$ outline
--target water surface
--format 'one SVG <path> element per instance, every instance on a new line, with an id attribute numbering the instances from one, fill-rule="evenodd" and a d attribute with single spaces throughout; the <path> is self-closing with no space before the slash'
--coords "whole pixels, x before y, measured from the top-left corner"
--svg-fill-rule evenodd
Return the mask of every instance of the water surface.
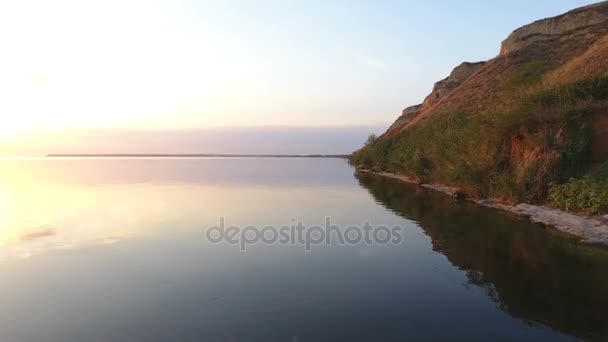
<path id="1" fill-rule="evenodd" d="M 231 158 L 169 159 L 52 159 L 0 161 L 0 273 L 0 340 L 5 341 L 331 341 L 388 341 L 449 339 L 492 340 L 604 340 L 608 335 L 608 249 L 582 245 L 565 235 L 496 211 L 454 201 L 442 195 L 373 176 L 354 176 L 354 170 L 342 159 L 247 159 Z M 217 223 L 220 215 L 233 225 L 283 225 L 295 218 L 309 224 L 323 224 L 326 215 L 340 226 L 359 225 L 368 220 L 375 224 L 403 226 L 405 241 L 398 245 L 315 246 L 308 253 L 302 246 L 254 245 L 244 252 L 237 246 L 207 242 L 204 229 Z"/>

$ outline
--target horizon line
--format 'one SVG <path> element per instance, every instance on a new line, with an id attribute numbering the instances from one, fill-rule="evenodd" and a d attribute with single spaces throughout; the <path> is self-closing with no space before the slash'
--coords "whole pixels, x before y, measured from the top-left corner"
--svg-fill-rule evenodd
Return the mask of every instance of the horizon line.
<path id="1" fill-rule="evenodd" d="M 140 157 L 145 158 L 180 157 L 189 158 L 229 157 L 248 158 L 259 158 L 263 157 L 268 158 L 346 158 L 350 154 L 230 154 L 208 153 L 188 153 L 184 154 L 176 153 L 101 153 L 87 153 L 67 154 L 63 153 L 59 154 L 53 153 L 55 154 L 47 154 L 45 158 L 63 158 L 67 157 L 72 158 L 89 158 L 93 157 L 98 158 L 136 158 Z"/>

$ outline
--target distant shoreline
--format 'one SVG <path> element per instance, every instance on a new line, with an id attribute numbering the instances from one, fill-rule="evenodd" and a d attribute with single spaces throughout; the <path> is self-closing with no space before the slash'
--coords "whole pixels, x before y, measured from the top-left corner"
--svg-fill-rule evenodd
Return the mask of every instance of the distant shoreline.
<path id="1" fill-rule="evenodd" d="M 98 158 L 155 158 L 172 157 L 189 158 L 222 157 L 245 158 L 347 158 L 349 155 L 332 155 L 314 154 L 306 155 L 276 154 L 46 154 L 47 158 L 63 158 L 67 157 L 74 158 L 89 158 L 93 157 Z"/>

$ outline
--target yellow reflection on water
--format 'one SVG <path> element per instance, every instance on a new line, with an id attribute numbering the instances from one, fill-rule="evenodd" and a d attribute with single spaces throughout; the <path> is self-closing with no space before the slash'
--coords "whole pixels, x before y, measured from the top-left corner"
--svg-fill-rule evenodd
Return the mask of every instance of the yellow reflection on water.
<path id="1" fill-rule="evenodd" d="M 27 258 L 52 249 L 69 249 L 91 244 L 103 244 L 114 243 L 130 237 L 154 234 L 159 229 L 157 223 L 174 220 L 179 217 L 200 214 L 200 199 L 201 189 L 178 184 L 114 183 L 105 184 L 85 183 L 69 179 L 70 175 L 57 172 L 50 174 L 45 173 L 44 165 L 0 162 L 0 262 L 10 260 Z M 210 195 L 219 192 L 212 186 L 208 186 L 202 191 Z M 174 210 L 176 198 L 180 203 L 180 211 Z M 88 169 L 81 172 L 96 172 Z"/>
<path id="2" fill-rule="evenodd" d="M 82 248 L 86 246 L 116 243 L 126 239 L 141 238 L 161 239 L 180 232 L 188 232 L 217 224 L 220 216 L 227 217 L 231 224 L 285 224 L 291 217 L 328 211 L 325 204 L 319 200 L 319 192 L 315 186 L 297 186 L 292 184 L 260 185 L 257 176 L 252 182 L 244 180 L 246 173 L 227 176 L 221 163 L 210 161 L 133 161 L 125 160 L 51 161 L 43 159 L 27 161 L 0 161 L 0 263 L 17 259 L 26 259 L 50 250 Z M 351 197 L 343 191 L 357 191 L 345 186 L 335 193 L 335 200 Z M 314 217 L 322 223 L 324 218 L 316 213 Z M 265 165 L 267 161 L 259 160 L 256 165 Z M 339 214 L 340 209 L 332 209 L 332 214 Z"/>

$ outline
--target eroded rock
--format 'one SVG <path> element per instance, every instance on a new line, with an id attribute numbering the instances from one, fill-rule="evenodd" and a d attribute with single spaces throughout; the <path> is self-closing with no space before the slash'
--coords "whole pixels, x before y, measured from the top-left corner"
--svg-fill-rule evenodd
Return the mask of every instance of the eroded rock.
<path id="1" fill-rule="evenodd" d="M 434 84 L 433 91 L 425 99 L 423 103 L 423 108 L 426 109 L 432 106 L 450 94 L 486 62 L 478 62 L 474 63 L 468 62 L 464 62 L 453 69 L 448 77 Z"/>
<path id="2" fill-rule="evenodd" d="M 562 36 L 569 35 L 578 30 L 587 30 L 591 32 L 596 28 L 605 28 L 608 23 L 608 1 L 604 1 L 599 3 L 579 8 L 558 16 L 537 21 L 516 30 L 509 35 L 507 39 L 503 41 L 501 46 L 500 55 L 503 56 L 525 48 L 535 44 L 558 39 Z"/>
<path id="3" fill-rule="evenodd" d="M 391 131 L 406 124 L 419 112 L 422 107 L 422 103 L 418 105 L 412 106 L 405 108 L 402 112 L 401 116 L 399 116 L 393 124 L 389 127 L 389 131 Z"/>

